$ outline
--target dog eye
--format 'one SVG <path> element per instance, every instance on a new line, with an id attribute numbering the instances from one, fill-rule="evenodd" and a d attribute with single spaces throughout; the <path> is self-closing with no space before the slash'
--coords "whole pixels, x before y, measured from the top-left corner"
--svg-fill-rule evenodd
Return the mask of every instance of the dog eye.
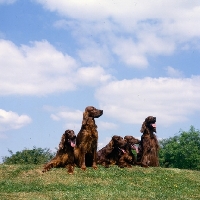
<path id="1" fill-rule="evenodd" d="M 95 111 L 95 108 L 93 107 L 91 107 L 90 111 Z"/>

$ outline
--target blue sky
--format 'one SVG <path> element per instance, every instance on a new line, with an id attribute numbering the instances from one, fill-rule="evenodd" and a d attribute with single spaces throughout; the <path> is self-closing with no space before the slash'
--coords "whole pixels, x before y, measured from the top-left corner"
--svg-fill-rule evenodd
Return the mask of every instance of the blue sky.
<path id="1" fill-rule="evenodd" d="M 99 133 L 99 148 L 105 145 L 113 135 L 132 135 L 136 137 L 141 137 L 140 128 L 145 118 L 150 115 L 157 117 L 157 138 L 164 138 L 171 137 L 178 133 L 180 129 L 187 131 L 192 124 L 196 129 L 200 129 L 199 121 L 200 115 L 200 2 L 196 0 L 157 1 L 153 0 L 136 1 L 128 0 L 102 1 L 50 0 L 0 0 L 0 151 L 0 157 L 9 155 L 8 148 L 14 152 L 23 150 L 25 148 L 31 149 L 35 146 L 54 150 L 58 145 L 62 135 L 66 129 L 73 129 L 77 135 L 82 123 L 82 114 L 86 106 L 91 105 L 104 110 L 103 116 L 96 120 Z"/>

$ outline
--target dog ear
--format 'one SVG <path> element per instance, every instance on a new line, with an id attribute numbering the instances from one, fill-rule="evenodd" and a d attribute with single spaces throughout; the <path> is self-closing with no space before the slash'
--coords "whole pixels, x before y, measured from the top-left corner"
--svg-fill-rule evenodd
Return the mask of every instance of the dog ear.
<path id="1" fill-rule="evenodd" d="M 108 144 L 108 147 L 109 151 L 113 150 L 114 147 L 114 143 L 112 139 Z"/>
<path id="2" fill-rule="evenodd" d="M 146 125 L 145 121 L 144 121 L 141 128 L 140 132 L 143 133 L 144 133 L 145 129 L 146 129 Z"/>
<path id="3" fill-rule="evenodd" d="M 87 111 L 86 110 L 83 114 L 82 126 L 83 125 L 84 127 L 87 123 L 87 122 L 89 115 Z"/>
<path id="4" fill-rule="evenodd" d="M 112 148 L 114 145 L 114 143 L 112 139 L 109 143 L 109 146 Z"/>
<path id="5" fill-rule="evenodd" d="M 125 141 L 127 141 L 131 139 L 131 136 L 126 135 L 124 138 Z"/>
<path id="6" fill-rule="evenodd" d="M 59 149 L 64 149 L 65 143 L 65 136 L 66 132 L 62 135 L 61 140 L 59 144 Z"/>

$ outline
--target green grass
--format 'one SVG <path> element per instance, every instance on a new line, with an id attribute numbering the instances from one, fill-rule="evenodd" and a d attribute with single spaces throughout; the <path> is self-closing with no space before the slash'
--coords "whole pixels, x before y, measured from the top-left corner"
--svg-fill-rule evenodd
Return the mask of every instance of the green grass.
<path id="1" fill-rule="evenodd" d="M 10 200 L 14 199 L 21 200 L 36 200 L 40 199 L 45 200 L 55 200 L 59 199 L 82 200 L 86 199 L 89 200 L 119 200 L 123 199 L 134 200 L 152 200 L 156 199 L 167 200 L 185 200 L 200 199 L 200 172 L 198 171 L 160 168 L 146 168 L 136 167 L 121 169 L 116 166 L 113 166 L 107 169 L 103 167 L 99 166 L 98 170 L 93 170 L 92 168 L 88 168 L 85 172 L 76 167 L 74 175 L 68 175 L 66 169 L 60 168 L 53 169 L 45 174 L 41 172 L 43 166 L 33 165 L 8 165 L 0 164 L 0 200 Z"/>

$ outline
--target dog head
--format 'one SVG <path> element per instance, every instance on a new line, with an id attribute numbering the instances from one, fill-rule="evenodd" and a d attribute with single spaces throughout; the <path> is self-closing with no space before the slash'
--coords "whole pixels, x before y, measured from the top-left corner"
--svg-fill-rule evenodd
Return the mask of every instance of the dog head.
<path id="1" fill-rule="evenodd" d="M 83 120 L 82 125 L 86 125 L 86 124 L 88 120 L 88 118 L 93 118 L 91 119 L 98 118 L 102 115 L 103 115 L 103 110 L 96 109 L 96 108 L 92 106 L 89 106 L 85 108 L 85 112 L 83 114 Z"/>
<path id="2" fill-rule="evenodd" d="M 125 140 L 120 136 L 114 135 L 112 138 L 111 142 L 113 147 L 121 148 L 125 147 L 126 143 L 127 144 Z"/>
<path id="3" fill-rule="evenodd" d="M 150 116 L 148 116 L 143 123 L 140 131 L 142 133 L 144 133 L 145 129 L 147 129 L 156 133 L 156 117 Z"/>
<path id="4" fill-rule="evenodd" d="M 125 140 L 120 136 L 114 135 L 112 138 L 111 142 L 113 146 L 113 148 L 117 149 L 117 150 L 119 153 L 119 155 L 126 153 L 125 148 L 127 144 L 126 140 Z"/>
<path id="5" fill-rule="evenodd" d="M 139 144 L 140 142 L 141 141 L 137 139 L 132 136 L 126 136 L 125 135 L 124 140 L 126 140 L 127 144 L 130 145 L 131 149 L 136 150 L 137 154 L 138 152 L 138 147 L 134 144 Z"/>
<path id="6" fill-rule="evenodd" d="M 59 145 L 60 150 L 61 149 L 64 149 L 66 145 L 67 146 L 71 146 L 73 148 L 75 147 L 76 141 L 76 136 L 73 130 L 66 130 L 61 139 L 61 141 Z"/>
<path id="7" fill-rule="evenodd" d="M 128 144 L 134 145 L 135 144 L 139 144 L 140 142 L 141 141 L 137 139 L 132 136 L 126 136 L 125 135 L 124 140 L 126 140 Z"/>

